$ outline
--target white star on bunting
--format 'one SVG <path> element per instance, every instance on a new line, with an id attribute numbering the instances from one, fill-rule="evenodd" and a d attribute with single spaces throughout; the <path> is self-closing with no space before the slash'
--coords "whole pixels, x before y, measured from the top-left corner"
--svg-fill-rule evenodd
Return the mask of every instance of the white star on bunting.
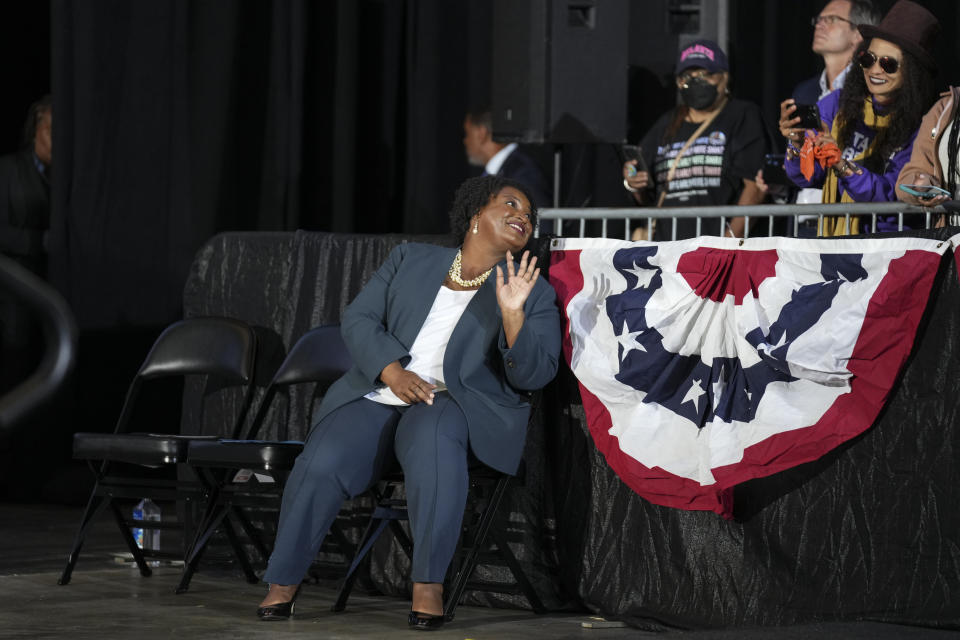
<path id="1" fill-rule="evenodd" d="M 632 274 L 638 279 L 637 284 L 633 287 L 636 289 L 641 287 L 648 288 L 653 277 L 658 272 L 655 269 L 643 268 L 637 266 L 635 261 L 632 269 L 626 269 L 627 272 Z"/>
<path id="2" fill-rule="evenodd" d="M 697 379 L 693 381 L 681 404 L 683 404 L 689 401 L 694 403 L 696 412 L 699 412 L 699 399 L 706 393 L 702 386 L 702 380 Z"/>
<path id="3" fill-rule="evenodd" d="M 630 332 L 626 319 L 624 321 L 622 333 L 617 336 L 617 339 L 623 349 L 621 356 L 621 363 L 630 351 L 637 350 L 644 352 L 648 351 L 643 345 L 636 341 L 636 337 L 642 333 L 641 331 Z"/>

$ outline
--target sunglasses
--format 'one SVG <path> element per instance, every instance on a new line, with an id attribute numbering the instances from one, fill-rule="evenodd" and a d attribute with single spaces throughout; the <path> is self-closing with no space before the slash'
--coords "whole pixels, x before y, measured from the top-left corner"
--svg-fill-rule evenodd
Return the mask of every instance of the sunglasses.
<path id="1" fill-rule="evenodd" d="M 879 62 L 880 67 L 885 73 L 894 74 L 898 71 L 900 64 L 896 58 L 889 56 L 880 56 L 879 58 L 873 53 L 866 49 L 858 55 L 857 62 L 864 70 L 868 70 Z"/>

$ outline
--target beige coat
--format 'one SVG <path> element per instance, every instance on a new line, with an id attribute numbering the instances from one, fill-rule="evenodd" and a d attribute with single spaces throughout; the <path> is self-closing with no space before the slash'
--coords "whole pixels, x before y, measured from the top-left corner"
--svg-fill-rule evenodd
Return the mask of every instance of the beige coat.
<path id="1" fill-rule="evenodd" d="M 940 164 L 938 150 L 943 131 L 953 118 L 954 110 L 960 106 L 960 87 L 951 87 L 948 91 L 942 93 L 941 97 L 927 113 L 922 120 L 912 151 L 910 160 L 902 169 L 897 180 L 896 194 L 898 199 L 909 204 L 920 205 L 925 204 L 920 199 L 903 191 L 899 188 L 901 184 L 914 184 L 918 171 L 933 177 L 931 184 L 942 187 L 944 180 L 944 169 Z"/>

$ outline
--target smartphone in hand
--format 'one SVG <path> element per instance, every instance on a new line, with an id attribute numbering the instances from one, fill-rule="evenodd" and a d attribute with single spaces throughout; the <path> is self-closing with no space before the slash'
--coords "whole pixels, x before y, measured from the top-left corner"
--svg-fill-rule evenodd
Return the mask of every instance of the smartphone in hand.
<path id="1" fill-rule="evenodd" d="M 642 150 L 640 146 L 636 145 L 625 144 L 620 147 L 622 159 L 624 164 L 633 160 L 637 161 L 628 172 L 631 177 L 639 173 L 649 171 L 642 156 Z"/>
<path id="2" fill-rule="evenodd" d="M 950 197 L 952 194 L 947 190 L 937 186 L 930 185 L 902 184 L 898 187 L 903 191 L 909 194 L 924 200 L 928 200 L 940 196 L 945 196 Z"/>
<path id="3" fill-rule="evenodd" d="M 796 126 L 805 129 L 812 129 L 820 132 L 822 126 L 822 122 L 819 110 L 817 104 L 797 104 L 796 109 L 791 117 L 800 117 L 800 121 Z"/>

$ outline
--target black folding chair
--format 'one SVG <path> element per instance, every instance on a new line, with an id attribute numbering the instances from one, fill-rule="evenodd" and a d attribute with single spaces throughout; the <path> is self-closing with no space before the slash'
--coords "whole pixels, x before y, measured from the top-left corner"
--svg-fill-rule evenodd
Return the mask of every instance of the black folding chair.
<path id="1" fill-rule="evenodd" d="M 454 619 L 456 609 L 466 590 L 524 595 L 535 613 L 545 613 L 546 609 L 516 557 L 508 546 L 504 528 L 495 524 L 500 505 L 513 476 L 494 470 L 476 460 L 470 464 L 467 504 L 458 548 L 450 569 L 457 568 L 451 579 L 449 571 L 445 586 L 444 616 L 447 622 Z M 389 528 L 404 552 L 412 561 L 412 544 L 400 522 L 408 519 L 401 472 L 392 472 L 385 475 L 375 490 L 376 505 L 332 608 L 336 612 L 344 610 L 355 580 L 359 566 L 381 534 Z M 470 581 L 478 565 L 506 566 L 513 578 L 512 582 L 501 583 Z M 523 476 L 523 464 L 517 476 Z"/>
<path id="2" fill-rule="evenodd" d="M 327 325 L 310 330 L 297 341 L 271 380 L 245 439 L 227 439 L 191 442 L 188 450 L 187 461 L 204 483 L 211 496 L 197 530 L 197 534 L 187 554 L 183 574 L 176 593 L 185 592 L 212 535 L 222 527 L 231 544 L 248 581 L 254 584 L 259 580 L 231 524 L 231 515 L 264 561 L 270 553 L 248 515 L 253 510 L 278 510 L 285 481 L 303 447 L 300 441 L 266 441 L 257 439 L 278 391 L 299 384 L 310 383 L 327 386 L 350 368 L 351 360 L 340 335 L 339 325 Z M 348 558 L 353 554 L 353 548 L 335 522 L 330 535 L 338 551 Z M 269 476 L 270 483 L 259 483 L 256 472 Z M 246 470 L 239 477 L 238 470 Z"/>
<path id="3" fill-rule="evenodd" d="M 125 543 L 144 577 L 152 574 L 130 530 L 131 525 L 145 529 L 162 528 L 183 528 L 185 523 L 168 524 L 126 519 L 116 500 L 147 498 L 166 501 L 184 501 L 186 515 L 201 496 L 200 484 L 190 479 L 178 480 L 175 474 L 177 465 L 186 460 L 187 446 L 197 436 L 136 433 L 135 408 L 143 382 L 170 377 L 204 376 L 204 398 L 222 389 L 236 389 L 236 417 L 227 431 L 236 435 L 243 424 L 250 404 L 256 347 L 255 334 L 249 326 L 239 320 L 215 317 L 202 317 L 179 321 L 165 329 L 155 342 L 129 387 L 123 407 L 113 433 L 75 433 L 73 447 L 74 458 L 87 460 L 96 480 L 65 568 L 58 582 L 62 585 L 69 583 L 91 521 L 105 509 L 110 508 Z M 144 473 L 144 468 L 161 469 L 160 477 Z M 183 558 L 181 554 L 150 553 L 151 556 Z"/>

